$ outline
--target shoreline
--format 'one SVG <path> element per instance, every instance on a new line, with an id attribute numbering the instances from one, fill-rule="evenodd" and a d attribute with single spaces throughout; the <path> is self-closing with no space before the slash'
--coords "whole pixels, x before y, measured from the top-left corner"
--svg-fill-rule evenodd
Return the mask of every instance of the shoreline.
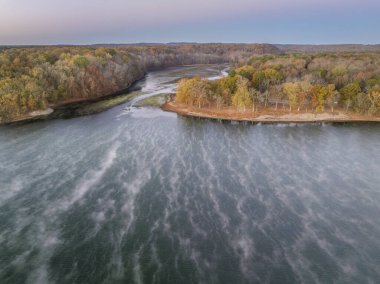
<path id="1" fill-rule="evenodd" d="M 128 101 L 117 103 L 98 110 L 76 115 L 72 115 L 72 110 L 78 109 L 93 104 L 100 102 L 117 98 L 124 95 L 128 95 L 133 92 L 140 89 L 136 86 L 141 80 L 143 80 L 149 72 L 163 70 L 167 68 L 199 66 L 228 65 L 227 63 L 212 63 L 210 64 L 191 64 L 168 66 L 166 67 L 149 70 L 142 76 L 133 81 L 128 87 L 119 90 L 108 94 L 95 97 L 83 98 L 73 98 L 53 104 L 49 105 L 47 109 L 34 111 L 36 113 L 41 113 L 33 115 L 31 113 L 21 116 L 9 121 L 0 121 L 0 126 L 6 125 L 10 125 L 28 123 L 32 123 L 38 121 L 72 117 L 87 115 L 98 113 Z M 63 114 L 67 112 L 67 115 Z"/>
<path id="2" fill-rule="evenodd" d="M 73 109 L 78 109 L 92 104 L 117 98 L 122 96 L 127 95 L 140 89 L 136 87 L 137 83 L 145 78 L 146 74 L 144 76 L 135 80 L 129 87 L 116 91 L 112 93 L 100 96 L 87 98 L 75 98 L 60 102 L 55 104 L 49 105 L 47 109 L 43 110 L 34 111 L 35 115 L 31 113 L 22 117 L 20 117 L 10 121 L 0 122 L 0 126 L 5 125 L 9 125 L 27 123 L 31 123 L 36 121 L 47 120 L 58 118 L 64 113 L 66 112 L 70 113 Z M 95 111 L 92 113 L 80 114 L 83 115 L 87 115 L 99 112 L 125 102 L 124 101 L 117 104 L 111 105 L 99 111 Z"/>
<path id="3" fill-rule="evenodd" d="M 280 110 L 278 113 L 274 113 L 272 109 L 262 110 L 259 112 L 246 111 L 248 112 L 239 112 L 230 108 L 224 108 L 223 110 L 214 108 L 201 108 L 201 109 L 173 102 L 167 102 L 161 106 L 161 110 L 169 112 L 173 112 L 185 117 L 189 117 L 207 119 L 222 121 L 250 122 L 255 123 L 330 123 L 328 122 L 337 123 L 350 123 L 354 122 L 365 123 L 371 123 L 373 122 L 380 123 L 380 117 L 373 117 L 357 114 L 335 113 L 330 113 L 326 112 L 322 113 L 318 113 L 302 112 L 298 113 Z"/>

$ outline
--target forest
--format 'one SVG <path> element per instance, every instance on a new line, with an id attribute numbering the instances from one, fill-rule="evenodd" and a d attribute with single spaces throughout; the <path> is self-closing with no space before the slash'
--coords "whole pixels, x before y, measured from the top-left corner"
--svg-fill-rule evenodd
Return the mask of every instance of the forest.
<path id="1" fill-rule="evenodd" d="M 18 47 L 4 47 L 0 49 L 0 123 L 22 119 L 29 116 L 31 112 L 41 110 L 64 103 L 100 97 L 128 88 L 133 83 L 143 77 L 147 71 L 176 65 L 220 63 L 245 61 L 254 54 L 275 54 L 280 53 L 279 49 L 273 46 L 264 44 L 180 44 L 182 45 L 106 46 L 86 46 Z"/>
<path id="2" fill-rule="evenodd" d="M 171 45 L 76 46 L 0 48 L 0 123 L 12 121 L 29 117 L 32 112 L 72 102 L 83 101 L 108 95 L 125 89 L 144 76 L 148 71 L 176 65 L 222 63 L 230 63 L 232 67 L 227 77 L 219 80 L 213 81 L 197 78 L 181 80 L 175 101 L 200 108 L 205 107 L 232 107 L 239 111 L 256 111 L 260 109 L 271 108 L 275 110 L 287 108 L 289 111 L 318 112 L 337 109 L 369 115 L 378 115 L 380 107 L 380 52 L 288 53 L 273 45 L 261 44 L 175 44 Z"/>
<path id="3" fill-rule="evenodd" d="M 245 63 L 241 62 L 233 65 L 227 77 L 215 81 L 211 81 L 200 78 L 184 79 L 180 81 L 176 96 L 176 102 L 199 108 L 209 107 L 214 108 L 234 108 L 240 112 L 250 111 L 254 112 L 269 108 L 275 111 L 286 109 L 290 112 L 321 112 L 328 111 L 333 112 L 337 110 L 372 116 L 380 115 L 380 52 L 340 52 L 338 53 L 296 54 L 286 54 L 255 56 Z"/>

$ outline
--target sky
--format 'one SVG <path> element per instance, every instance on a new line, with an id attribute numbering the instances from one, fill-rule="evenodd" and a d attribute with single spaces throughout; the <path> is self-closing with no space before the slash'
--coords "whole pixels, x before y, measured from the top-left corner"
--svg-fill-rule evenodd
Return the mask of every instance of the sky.
<path id="1" fill-rule="evenodd" d="M 320 44 L 347 43 L 380 44 L 380 0 L 0 0 L 0 45 L 61 44 L 129 43 L 144 42 L 214 42 Z"/>

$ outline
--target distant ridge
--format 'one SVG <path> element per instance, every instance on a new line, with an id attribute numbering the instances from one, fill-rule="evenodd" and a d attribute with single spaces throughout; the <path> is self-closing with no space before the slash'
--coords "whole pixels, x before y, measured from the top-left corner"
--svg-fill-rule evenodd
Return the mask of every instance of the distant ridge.
<path id="1" fill-rule="evenodd" d="M 166 43 L 148 42 L 141 42 L 139 43 L 109 43 L 87 44 L 80 45 L 70 44 L 35 45 L 0 45 L 0 49 L 15 48 L 29 48 L 52 47 L 113 47 L 154 46 L 185 46 L 187 45 L 192 46 L 196 45 L 203 46 L 225 46 L 236 47 L 238 46 L 251 48 L 256 47 L 256 48 L 261 47 L 266 51 L 262 53 L 292 53 L 296 52 L 303 53 L 336 52 L 380 52 L 380 44 L 321 44 L 317 45 L 313 44 L 278 44 L 256 43 L 208 43 L 186 42 L 170 42 Z"/>
<path id="2" fill-rule="evenodd" d="M 367 45 L 363 44 L 340 44 L 324 45 L 326 44 L 317 45 L 305 44 L 307 45 L 289 44 L 273 44 L 282 51 L 285 52 L 317 53 L 320 52 L 362 52 L 369 51 L 373 52 L 380 51 L 380 44 Z"/>
<path id="3" fill-rule="evenodd" d="M 212 42 L 208 43 L 186 42 L 169 42 L 165 43 L 155 42 L 138 42 L 134 43 L 107 43 L 85 44 L 67 44 L 27 45 L 0 45 L 0 49 L 9 48 L 25 48 L 48 47 L 65 47 L 86 46 L 103 47 L 110 46 L 114 47 L 121 46 L 170 46 L 193 45 L 199 45 L 204 46 L 208 45 L 241 46 L 271 46 L 274 50 L 277 49 L 282 52 L 309 52 L 313 53 L 318 52 L 339 52 L 372 51 L 380 51 L 380 44 L 279 44 L 257 43 L 232 43 Z"/>
<path id="4" fill-rule="evenodd" d="M 122 44 L 118 43 L 108 44 L 75 45 L 67 45 L 63 44 L 55 45 L 14 45 L 0 46 L 0 49 L 21 48 L 59 48 L 66 47 L 70 48 L 79 47 L 105 47 L 122 48 L 135 52 L 135 47 L 144 47 L 148 48 L 153 47 L 168 47 L 174 51 L 177 48 L 187 48 L 195 52 L 194 48 L 199 52 L 216 56 L 224 56 L 228 53 L 230 58 L 235 51 L 237 60 L 243 53 L 245 58 L 255 55 L 272 54 L 279 54 L 283 52 L 274 45 L 263 43 L 258 44 L 238 43 L 198 43 L 176 42 L 171 42 L 169 43 L 130 43 Z"/>

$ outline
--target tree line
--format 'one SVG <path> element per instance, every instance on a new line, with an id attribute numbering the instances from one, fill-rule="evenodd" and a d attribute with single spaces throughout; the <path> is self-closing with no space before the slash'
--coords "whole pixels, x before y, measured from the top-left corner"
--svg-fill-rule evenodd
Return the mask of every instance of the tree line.
<path id="1" fill-rule="evenodd" d="M 287 108 L 291 111 L 321 112 L 328 110 L 332 112 L 338 108 L 347 112 L 354 112 L 369 115 L 378 115 L 380 111 L 380 53 L 325 53 L 310 55 L 302 54 L 259 56 L 255 56 L 246 64 L 237 63 L 230 71 L 227 77 L 214 81 L 210 81 L 200 78 L 185 79 L 180 81 L 177 92 L 176 101 L 200 108 L 205 107 L 234 107 L 240 111 L 256 111 L 260 108 L 272 108 L 277 111 L 279 106 Z"/>
<path id="2" fill-rule="evenodd" d="M 9 121 L 26 116 L 32 111 L 45 109 L 50 106 L 69 101 L 103 96 L 127 88 L 134 82 L 143 77 L 146 72 L 150 70 L 170 66 L 189 64 L 203 64 L 233 62 L 247 59 L 254 54 L 279 53 L 278 49 L 269 45 L 207 44 L 184 44 L 179 45 L 126 46 L 98 47 L 91 46 L 77 47 L 52 47 L 12 48 L 0 49 L 0 122 Z"/>

